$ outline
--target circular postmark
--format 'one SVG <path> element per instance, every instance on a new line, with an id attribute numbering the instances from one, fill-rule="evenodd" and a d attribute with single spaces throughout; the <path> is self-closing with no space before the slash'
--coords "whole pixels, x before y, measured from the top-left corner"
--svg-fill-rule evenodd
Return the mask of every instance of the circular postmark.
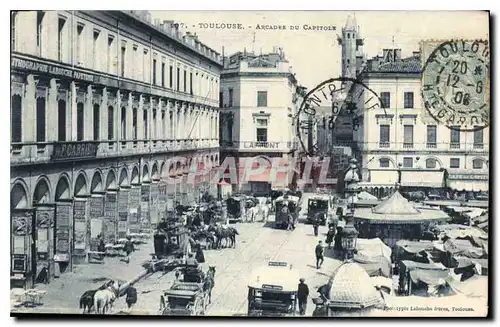
<path id="1" fill-rule="evenodd" d="M 422 97 L 425 109 L 437 122 L 450 128 L 462 131 L 472 131 L 484 128 L 489 125 L 490 106 L 489 41 L 477 40 L 470 41 L 462 40 L 452 40 L 437 44 L 426 61 L 422 74 Z"/>
<path id="2" fill-rule="evenodd" d="M 311 156 L 318 154 L 321 150 L 317 142 L 311 133 L 318 129 L 331 136 L 331 134 L 336 127 L 336 121 L 339 116 L 346 117 L 351 121 L 353 130 L 357 131 L 360 125 L 359 117 L 364 110 L 376 109 L 380 109 L 385 116 L 385 110 L 381 104 L 381 100 L 377 94 L 362 82 L 354 78 L 341 77 L 329 79 L 321 83 L 305 94 L 301 95 L 303 98 L 296 116 L 296 132 L 301 146 L 304 152 Z"/>

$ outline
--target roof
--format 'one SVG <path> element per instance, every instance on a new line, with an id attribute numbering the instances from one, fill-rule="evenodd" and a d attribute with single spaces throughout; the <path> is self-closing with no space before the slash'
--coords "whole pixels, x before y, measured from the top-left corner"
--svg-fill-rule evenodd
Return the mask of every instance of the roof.
<path id="1" fill-rule="evenodd" d="M 313 195 L 309 197 L 308 196 L 308 200 L 318 200 L 329 201 L 330 199 L 329 195 L 323 194 L 315 194 Z"/>
<path id="2" fill-rule="evenodd" d="M 421 60 L 419 56 L 411 56 L 411 57 L 389 62 L 387 62 L 377 65 L 372 61 L 373 65 L 367 65 L 364 72 L 369 73 L 375 72 L 388 73 L 413 73 L 417 74 L 421 73 L 422 69 Z"/>
<path id="3" fill-rule="evenodd" d="M 365 308 L 377 305 L 383 301 L 381 294 L 375 288 L 368 274 L 359 264 L 352 262 L 346 262 L 339 266 L 333 273 L 331 279 L 331 287 L 329 297 L 329 306 L 349 308 Z"/>
<path id="4" fill-rule="evenodd" d="M 276 199 L 275 202 L 278 202 L 286 200 L 291 201 L 297 203 L 300 199 L 299 197 L 288 195 L 288 198 L 286 199 L 285 200 L 284 196 L 281 196 Z"/>
<path id="5" fill-rule="evenodd" d="M 377 200 L 377 197 L 365 191 L 362 191 L 357 195 L 358 199 L 365 200 Z"/>
<path id="6" fill-rule="evenodd" d="M 429 208 L 421 208 L 417 209 L 397 191 L 392 195 L 383 201 L 378 205 L 372 208 L 358 208 L 355 212 L 355 218 L 360 219 L 369 220 L 373 223 L 388 224 L 397 224 L 420 223 L 424 221 L 438 220 L 447 220 L 451 219 L 446 213 L 440 210 Z"/>
<path id="7" fill-rule="evenodd" d="M 448 285 L 456 292 L 464 295 L 469 298 L 488 297 L 488 276 L 483 276 L 475 275 L 462 282 L 458 281 L 451 277 L 447 278 Z"/>
<path id="8" fill-rule="evenodd" d="M 283 265 L 268 265 L 274 263 L 270 262 L 269 264 L 252 271 L 252 274 L 248 284 L 248 287 L 260 289 L 271 288 L 273 287 L 282 288 L 277 291 L 288 292 L 296 292 L 300 277 L 298 271 L 291 265 L 285 262 L 278 262 Z"/>
<path id="9" fill-rule="evenodd" d="M 373 212 L 379 214 L 386 214 L 397 215 L 401 214 L 410 215 L 414 214 L 417 215 L 419 214 L 419 210 L 418 210 L 406 199 L 398 192 L 400 191 L 395 191 L 392 196 L 381 202 L 380 204 L 373 208 Z"/>
<path id="10" fill-rule="evenodd" d="M 402 249 L 407 252 L 415 254 L 424 251 L 428 251 L 433 250 L 434 246 L 433 242 L 429 241 L 414 241 L 404 240 L 400 240 L 396 242 L 396 249 Z"/>

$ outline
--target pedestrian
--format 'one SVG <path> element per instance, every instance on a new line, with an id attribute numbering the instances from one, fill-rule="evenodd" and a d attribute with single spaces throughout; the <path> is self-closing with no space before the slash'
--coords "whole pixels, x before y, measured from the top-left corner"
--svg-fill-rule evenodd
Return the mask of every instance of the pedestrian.
<path id="1" fill-rule="evenodd" d="M 199 263 L 204 263 L 205 261 L 205 259 L 204 254 L 202 249 L 201 244 L 197 243 L 196 248 L 195 260 Z"/>
<path id="2" fill-rule="evenodd" d="M 133 243 L 131 240 L 131 236 L 127 236 L 127 241 L 125 242 L 124 249 L 126 253 L 127 257 L 126 261 L 127 265 L 130 261 L 130 254 L 135 251 Z"/>
<path id="3" fill-rule="evenodd" d="M 137 289 L 131 286 L 127 288 L 126 293 L 126 302 L 129 310 L 137 301 Z"/>
<path id="4" fill-rule="evenodd" d="M 327 245 L 328 243 L 328 249 L 332 248 L 331 247 L 331 244 L 333 241 L 335 234 L 335 230 L 332 225 L 332 227 L 330 227 L 327 233 L 326 240 Z"/>
<path id="5" fill-rule="evenodd" d="M 314 236 L 316 236 L 317 238 L 318 234 L 320 219 L 319 214 L 318 214 L 313 221 L 313 226 Z"/>
<path id="6" fill-rule="evenodd" d="M 342 254 L 342 248 L 341 237 L 342 227 L 337 227 L 337 231 L 334 237 L 334 256 L 336 257 L 340 257 Z"/>
<path id="7" fill-rule="evenodd" d="M 307 285 L 304 278 L 300 278 L 298 286 L 298 290 L 297 293 L 298 297 L 299 311 L 300 315 L 304 315 L 306 311 L 307 306 L 307 302 L 309 294 L 309 289 Z"/>
<path id="8" fill-rule="evenodd" d="M 320 269 L 322 264 L 323 264 L 324 259 L 323 254 L 323 252 L 324 251 L 321 239 L 318 243 L 318 244 L 315 249 L 316 261 L 316 265 L 317 269 Z"/>

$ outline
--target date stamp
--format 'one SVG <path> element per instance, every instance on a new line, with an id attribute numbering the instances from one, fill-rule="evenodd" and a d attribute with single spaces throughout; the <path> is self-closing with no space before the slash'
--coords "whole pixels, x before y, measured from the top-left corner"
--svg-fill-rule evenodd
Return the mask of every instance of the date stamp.
<path id="1" fill-rule="evenodd" d="M 432 41 L 423 41 L 421 50 L 425 61 L 422 73 L 422 97 L 425 109 L 437 122 L 446 126 L 451 129 L 463 131 L 472 131 L 482 129 L 489 126 L 490 116 L 490 78 L 489 45 L 488 41 L 482 40 L 452 40 L 444 42 Z"/>
<path id="2" fill-rule="evenodd" d="M 313 144 L 312 147 L 306 146 L 307 141 L 302 139 L 303 135 L 302 130 L 323 129 L 328 135 L 334 131 L 337 118 L 341 115 L 346 115 L 352 117 L 353 130 L 357 130 L 360 125 L 359 118 L 364 110 L 381 109 L 385 114 L 385 109 L 382 109 L 381 100 L 377 94 L 362 82 L 356 79 L 344 77 L 335 78 L 329 79 L 319 84 L 305 95 L 301 103 L 296 116 L 296 132 L 301 146 L 304 152 L 311 156 L 318 154 L 319 148 L 317 144 Z"/>

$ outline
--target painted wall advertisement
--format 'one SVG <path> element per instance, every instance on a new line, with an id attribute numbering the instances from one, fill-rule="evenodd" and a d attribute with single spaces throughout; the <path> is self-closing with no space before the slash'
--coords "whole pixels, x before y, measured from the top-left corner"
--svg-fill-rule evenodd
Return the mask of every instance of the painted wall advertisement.
<path id="1" fill-rule="evenodd" d="M 71 250 L 70 243 L 71 245 L 72 228 L 71 223 L 72 219 L 70 219 L 73 212 L 71 203 L 57 203 L 56 218 L 56 253 L 58 256 L 60 261 L 70 261 Z"/>
<path id="2" fill-rule="evenodd" d="M 158 183 L 153 183 L 151 186 L 150 193 L 151 191 L 150 200 L 150 205 L 151 203 L 150 210 L 150 223 L 153 224 L 157 224 L 158 222 L 158 206 L 159 188 Z"/>
<path id="3" fill-rule="evenodd" d="M 167 184 L 165 183 L 159 183 L 158 186 L 158 220 L 162 220 L 165 216 L 167 201 Z"/>
<path id="4" fill-rule="evenodd" d="M 139 209 L 140 205 L 141 189 L 138 187 L 133 187 L 130 189 L 129 196 L 129 217 L 128 215 L 129 220 L 128 221 L 130 225 L 135 225 L 138 223 L 139 217 Z"/>
<path id="5" fill-rule="evenodd" d="M 87 242 L 87 218 L 86 220 L 87 214 L 87 200 L 83 199 L 75 199 L 73 205 L 74 232 L 74 249 L 75 253 L 85 251 Z"/>
<path id="6" fill-rule="evenodd" d="M 104 196 L 93 196 L 89 198 L 89 199 L 91 228 L 91 232 L 90 234 L 91 238 L 95 238 L 102 233 L 102 221 L 104 213 Z"/>
<path id="7" fill-rule="evenodd" d="M 145 184 L 141 186 L 141 209 L 140 211 L 141 215 L 140 219 L 141 225 L 145 226 L 149 225 L 150 219 L 150 204 L 151 188 L 151 184 Z"/>
<path id="8" fill-rule="evenodd" d="M 127 223 L 129 212 L 129 199 L 130 189 L 121 189 L 118 194 L 118 206 L 117 204 L 118 217 L 117 228 L 118 238 L 122 238 L 126 236 L 127 230 Z"/>
<path id="9" fill-rule="evenodd" d="M 105 243 L 112 243 L 116 240 L 117 218 L 117 214 L 118 194 L 115 192 L 109 192 L 105 194 L 104 211 L 104 216 L 103 229 L 104 239 Z"/>

